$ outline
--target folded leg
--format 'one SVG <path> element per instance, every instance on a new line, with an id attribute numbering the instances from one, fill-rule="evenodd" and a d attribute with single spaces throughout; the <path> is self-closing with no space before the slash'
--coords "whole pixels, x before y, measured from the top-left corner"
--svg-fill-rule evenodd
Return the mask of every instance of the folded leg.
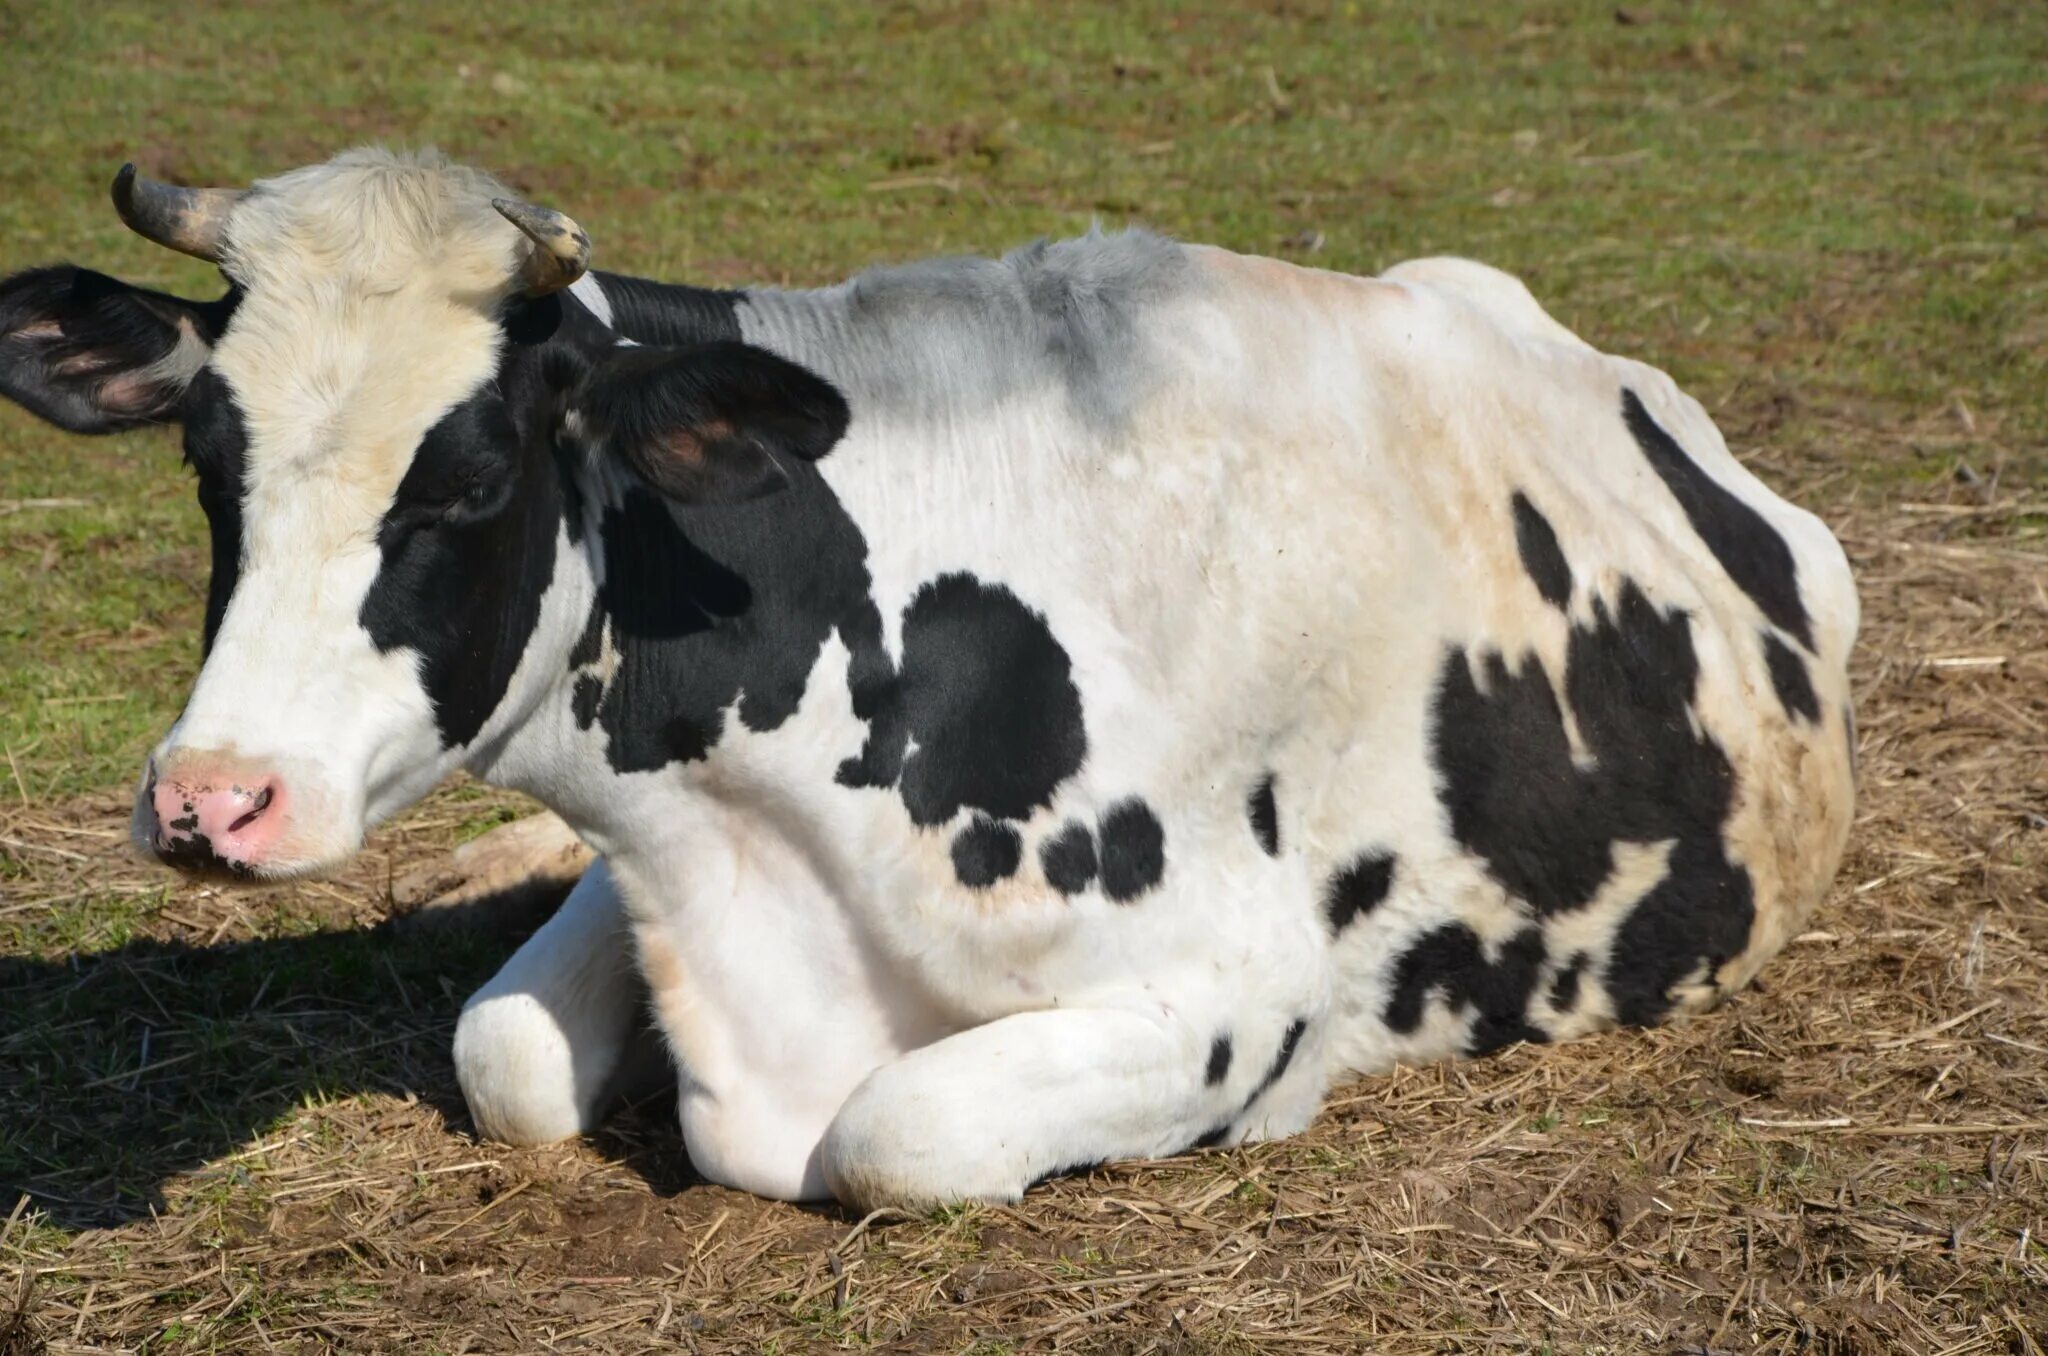
<path id="1" fill-rule="evenodd" d="M 560 908 L 465 1005 L 454 1038 L 454 1059 L 458 1078 L 477 1129 L 488 1138 L 516 1145 L 544 1144 L 594 1128 L 613 1101 L 630 1092 L 657 1085 L 668 1069 L 665 1053 L 648 1024 L 647 999 L 622 906 L 606 865 L 599 860 L 583 876 Z"/>
<path id="2" fill-rule="evenodd" d="M 1323 1089 L 1321 1034 L 1307 1017 L 1268 1013 L 1237 1022 L 1142 999 L 1125 1006 L 1035 1011 L 1006 1017 L 911 1052 L 873 1072 L 842 1106 L 827 1132 L 820 1159 L 825 1178 L 840 1200 L 862 1209 L 885 1204 L 918 1208 L 961 1200 L 1014 1201 L 1035 1181 L 1105 1160 L 1165 1156 L 1196 1147 L 1293 1132 L 1310 1120 Z"/>

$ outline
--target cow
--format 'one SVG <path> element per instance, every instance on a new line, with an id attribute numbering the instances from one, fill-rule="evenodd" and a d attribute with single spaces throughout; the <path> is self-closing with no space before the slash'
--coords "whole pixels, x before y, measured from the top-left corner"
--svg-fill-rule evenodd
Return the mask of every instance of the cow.
<path id="1" fill-rule="evenodd" d="M 192 301 L 61 265 L 0 283 L 0 390 L 43 419 L 82 434 L 177 423 L 212 538 L 202 668 L 181 714 L 143 766 L 133 836 L 173 867 L 275 881 L 324 871 L 457 769 L 541 799 L 598 855 L 563 905 L 460 1014 L 456 1074 L 482 1134 L 529 1145 L 590 1129 L 620 1091 L 648 1013 L 672 1061 L 682 1138 L 705 1178 L 769 1197 L 908 1207 L 1004 1200 L 1080 1166 L 1286 1137 L 1308 1125 L 1334 1078 L 1694 1015 L 1745 985 L 1810 915 L 1838 866 L 1852 815 L 1853 731 L 1846 668 L 1859 606 L 1843 551 L 1820 521 L 1765 489 L 1663 371 L 1593 349 L 1496 269 L 1440 257 L 1357 278 L 1126 231 L 868 271 L 822 290 L 714 290 L 590 270 L 584 230 L 439 154 L 363 148 L 235 190 L 171 187 L 122 168 L 112 191 L 122 220 L 149 239 L 219 265 L 225 295 Z"/>

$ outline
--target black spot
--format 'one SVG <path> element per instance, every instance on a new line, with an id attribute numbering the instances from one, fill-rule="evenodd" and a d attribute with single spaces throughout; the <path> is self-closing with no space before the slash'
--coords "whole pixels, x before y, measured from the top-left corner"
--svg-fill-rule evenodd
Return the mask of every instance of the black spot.
<path id="1" fill-rule="evenodd" d="M 572 670 L 596 664 L 601 657 L 605 615 L 601 600 L 594 599 L 585 627 L 568 656 L 568 667 Z"/>
<path id="2" fill-rule="evenodd" d="M 608 759 L 618 771 L 641 771 L 705 757 L 723 736 L 724 713 L 737 699 L 740 724 L 755 732 L 776 729 L 796 711 L 824 643 L 837 627 L 853 653 L 856 668 L 876 662 L 881 641 L 867 592 L 866 543 L 812 465 L 793 460 L 786 491 L 747 503 L 694 508 L 672 505 L 645 489 L 630 490 L 619 507 L 607 509 L 600 531 L 607 560 L 602 598 L 619 664 L 606 687 L 599 718 L 610 737 Z"/>
<path id="3" fill-rule="evenodd" d="M 199 821 L 196 815 L 191 815 L 169 821 L 167 827 L 182 833 L 189 833 L 197 829 Z"/>
<path id="4" fill-rule="evenodd" d="M 542 597 L 553 573 L 563 502 L 555 445 L 553 339 L 539 340 L 562 315 L 558 307 L 521 309 L 507 325 L 508 342 L 498 375 L 442 417 L 422 438 L 377 532 L 382 563 L 359 612 L 361 623 L 379 650 L 412 649 L 445 747 L 469 744 L 502 698 L 538 621 Z"/>
<path id="5" fill-rule="evenodd" d="M 1655 420 L 1632 389 L 1622 390 L 1624 420 L 1647 459 L 1680 504 L 1696 532 L 1734 583 L 1756 603 L 1765 616 L 1811 651 L 1813 647 L 1809 618 L 1799 592 L 1796 563 L 1786 542 L 1758 512 L 1705 473 Z"/>
<path id="6" fill-rule="evenodd" d="M 228 385 L 210 367 L 202 370 L 185 391 L 183 440 L 185 460 L 195 473 L 198 499 L 208 523 L 211 567 L 202 636 L 202 654 L 210 652 L 239 579 L 243 546 L 242 501 L 245 491 L 247 438 L 246 419 Z"/>
<path id="7" fill-rule="evenodd" d="M 1331 878 L 1326 892 L 1325 911 L 1333 937 L 1338 934 L 1356 918 L 1373 910 L 1387 897 L 1391 887 L 1395 864 L 1394 856 L 1383 852 L 1367 852 L 1361 854 Z"/>
<path id="8" fill-rule="evenodd" d="M 1232 1062 L 1232 1042 L 1228 1033 L 1216 1037 L 1212 1043 L 1205 1070 L 1205 1085 L 1214 1087 L 1222 1083 L 1227 1076 Z"/>
<path id="9" fill-rule="evenodd" d="M 1206 1149 L 1220 1144 L 1229 1134 L 1233 1125 L 1249 1112 L 1252 1106 L 1282 1078 L 1290 1066 L 1308 1024 L 1306 1018 L 1296 1018 L 1286 1029 L 1273 1062 L 1259 1082 L 1249 1093 L 1235 1114 L 1206 1131 L 1193 1142 L 1189 1149 Z M 1212 1086 L 1220 1082 L 1229 1062 L 1230 1046 L 1228 1037 L 1221 1037 L 1212 1048 L 1208 1069 L 1208 1084 Z M 1220 1051 L 1222 1072 L 1218 1072 Z"/>
<path id="10" fill-rule="evenodd" d="M 595 676 L 590 674 L 581 674 L 576 679 L 572 694 L 572 714 L 579 729 L 588 729 L 595 722 L 604 694 L 604 684 Z"/>
<path id="11" fill-rule="evenodd" d="M 1299 1043 L 1307 1028 L 1307 1019 L 1297 1017 L 1285 1031 L 1274 1061 L 1262 1079 L 1247 1098 L 1245 1105 L 1245 1111 L 1279 1081 L 1290 1067 Z"/>
<path id="12" fill-rule="evenodd" d="M 1021 860 L 1022 846 L 1020 835 L 1014 827 L 977 815 L 953 840 L 951 854 L 956 876 L 961 884 L 973 888 L 985 888 L 1014 874 Z"/>
<path id="13" fill-rule="evenodd" d="M 1545 600 L 1561 609 L 1569 603 L 1572 586 L 1572 574 L 1553 529 L 1545 517 L 1521 491 L 1513 494 L 1512 503 L 1518 549 L 1525 569 Z"/>
<path id="14" fill-rule="evenodd" d="M 1457 1014 L 1476 1008 L 1465 1054 L 1483 1054 L 1515 1041 L 1541 1042 L 1546 1036 L 1527 1021 L 1528 1003 L 1545 951 L 1540 931 L 1534 928 L 1521 929 L 1504 944 L 1497 959 L 1489 960 L 1478 936 L 1463 923 L 1451 923 L 1419 938 L 1397 961 L 1385 1017 L 1387 1027 L 1401 1034 L 1413 1033 L 1421 1023 L 1426 999 L 1433 993 Z"/>
<path id="15" fill-rule="evenodd" d="M 1145 801 L 1134 798 L 1119 802 L 1106 812 L 1100 822 L 1101 858 L 1101 877 L 1105 894 L 1117 903 L 1130 903 L 1157 884 L 1164 872 L 1164 829 Z"/>
<path id="16" fill-rule="evenodd" d="M 1573 954 L 1568 964 L 1555 973 L 1550 994 L 1550 1005 L 1555 1012 L 1568 1012 L 1577 1005 L 1581 974 L 1589 958 L 1585 952 L 1578 952 Z"/>
<path id="17" fill-rule="evenodd" d="M 253 874 L 246 863 L 233 862 L 219 856 L 207 835 L 194 834 L 158 843 L 155 847 L 156 857 L 186 873 L 248 880 Z"/>
<path id="18" fill-rule="evenodd" d="M 1275 775 L 1269 772 L 1251 792 L 1247 804 L 1247 813 L 1252 830 L 1263 851 L 1270 857 L 1278 857 L 1280 848 L 1277 806 L 1275 795 Z"/>
<path id="19" fill-rule="evenodd" d="M 1093 835 L 1086 825 L 1070 820 L 1059 833 L 1045 840 L 1040 847 L 1040 861 L 1048 883 L 1065 895 L 1072 895 L 1087 889 L 1094 881 L 1097 870 L 1097 855 Z"/>
<path id="20" fill-rule="evenodd" d="M 1735 773 L 1719 745 L 1694 728 L 1690 712 L 1698 671 L 1687 614 L 1659 611 L 1631 581 L 1624 581 L 1617 604 L 1597 603 L 1591 624 L 1574 626 L 1568 642 L 1564 688 L 1590 759 L 1585 767 L 1574 761 L 1550 678 L 1532 655 L 1513 671 L 1497 652 L 1483 657 L 1480 682 L 1462 650 L 1448 650 L 1440 678 L 1434 721 L 1439 790 L 1459 842 L 1484 860 L 1493 878 L 1541 917 L 1585 906 L 1608 879 L 1617 843 L 1672 843 L 1666 877 L 1639 900 L 1618 933 L 1604 977 L 1622 1022 L 1648 1025 L 1668 1011 L 1668 988 L 1703 965 L 1709 973 L 1746 947 L 1753 911 L 1751 878 L 1725 854 L 1720 833 L 1734 799 Z M 1428 957 L 1465 961 L 1477 939 L 1438 940 Z M 1496 987 L 1524 972 L 1514 967 L 1486 982 Z"/>
<path id="21" fill-rule="evenodd" d="M 1819 717 L 1819 702 L 1804 658 L 1780 640 L 1776 634 L 1766 631 L 1762 636 L 1766 662 L 1773 686 L 1782 707 L 1791 718 L 1817 724 Z"/>
<path id="22" fill-rule="evenodd" d="M 1859 754 L 1856 724 L 1852 706 L 1846 701 L 1842 708 L 1844 735 L 1849 765 L 1853 782 L 1859 778 Z"/>
<path id="23" fill-rule="evenodd" d="M 892 676 L 877 672 L 865 693 L 856 690 L 856 713 L 871 721 L 870 735 L 859 757 L 842 764 L 837 777 L 845 786 L 898 786 L 913 823 L 926 826 L 944 823 L 965 806 L 998 818 L 1021 820 L 1050 803 L 1057 786 L 1080 769 L 1087 748 L 1080 696 L 1072 680 L 1070 660 L 1042 617 L 1001 584 L 985 584 L 969 573 L 950 573 L 923 584 L 903 615 L 901 668 Z"/>

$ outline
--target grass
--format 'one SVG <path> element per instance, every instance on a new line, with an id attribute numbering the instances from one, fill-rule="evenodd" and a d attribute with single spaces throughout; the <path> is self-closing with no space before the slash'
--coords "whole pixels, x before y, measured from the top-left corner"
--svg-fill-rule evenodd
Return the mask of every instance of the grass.
<path id="1" fill-rule="evenodd" d="M 0 272 L 65 258 L 188 295 L 212 295 L 210 271 L 125 233 L 105 197 L 123 159 L 177 181 L 240 184 L 366 139 L 438 143 L 582 222 L 604 267 L 714 283 L 818 284 L 880 260 L 1001 248 L 1102 220 L 1361 273 L 1428 252 L 1471 254 L 1515 271 L 1580 334 L 1667 367 L 1715 413 L 1740 455 L 1839 528 L 1860 571 L 1867 625 L 1857 670 L 1866 805 L 1836 899 L 1757 992 L 1695 1027 L 1413 1072 L 1347 1089 L 1306 1139 L 1245 1152 L 1110 1169 L 1033 1194 L 1022 1208 L 871 1225 L 754 1202 L 695 1182 L 663 1106 L 643 1107 L 588 1143 L 522 1154 L 468 1141 L 445 1053 L 455 1007 L 507 949 L 505 936 L 391 923 L 389 881 L 517 812 L 505 797 L 456 785 L 393 827 L 337 882 L 252 893 L 175 884 L 119 856 L 127 785 L 191 683 L 206 571 L 202 523 L 170 434 L 70 440 L 0 407 L 0 1141 L 0 1258 L 34 1280 L 22 1322 L 0 1275 L 0 1354 L 79 1342 L 159 1351 L 609 1348 L 1046 1350 L 1700 1350 L 2041 1352 L 2048 1158 L 2038 1126 L 2048 1038 L 2048 595 L 2048 13 L 2035 3 L 1466 4 L 818 5 L 60 5 L 1 0 Z M 1988 655 L 2002 663 L 1942 670 L 1931 659 Z"/>

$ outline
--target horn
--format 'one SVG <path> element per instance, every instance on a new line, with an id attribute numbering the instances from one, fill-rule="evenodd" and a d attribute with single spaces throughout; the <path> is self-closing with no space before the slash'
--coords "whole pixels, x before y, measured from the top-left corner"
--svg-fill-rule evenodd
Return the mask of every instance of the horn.
<path id="1" fill-rule="evenodd" d="M 527 296 L 542 296 L 568 287 L 587 271 L 591 249 L 590 237 L 571 219 L 562 213 L 513 199 L 494 198 L 491 205 L 533 243 L 519 266 L 519 284 Z"/>
<path id="2" fill-rule="evenodd" d="M 112 184 L 112 200 L 121 219 L 132 230 L 155 243 L 212 262 L 219 262 L 227 217 L 244 193 L 240 190 L 212 188 L 194 189 L 165 184 L 139 175 L 131 162 L 122 166 Z"/>

